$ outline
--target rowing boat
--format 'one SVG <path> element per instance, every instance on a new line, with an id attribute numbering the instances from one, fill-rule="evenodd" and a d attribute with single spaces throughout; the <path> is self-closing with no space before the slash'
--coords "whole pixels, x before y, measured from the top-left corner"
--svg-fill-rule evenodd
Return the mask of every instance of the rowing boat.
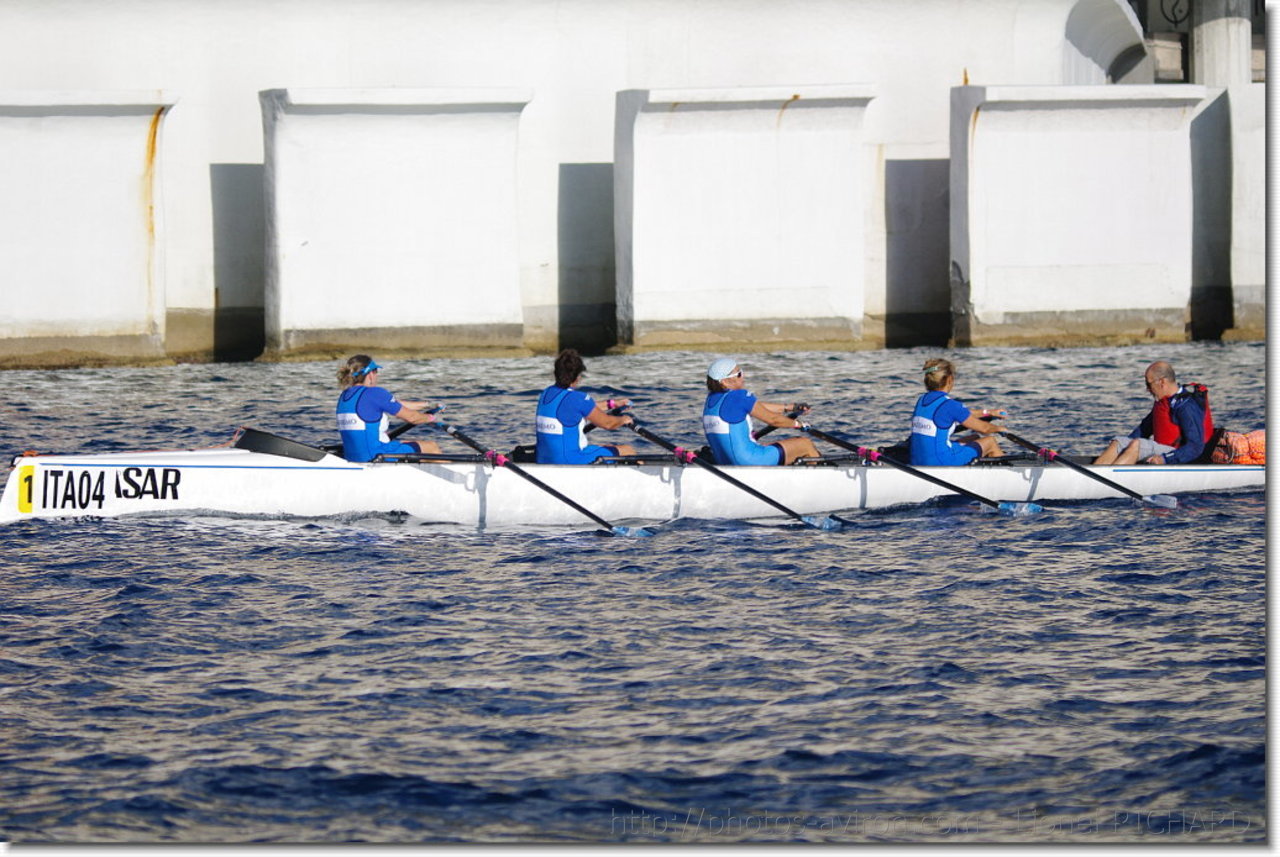
<path id="1" fill-rule="evenodd" d="M 395 514 L 423 521 L 490 527 L 588 524 L 581 514 L 505 468 L 494 468 L 481 456 L 454 456 L 448 461 L 396 460 L 353 463 L 327 451 L 249 428 L 229 446 L 210 449 L 129 453 L 26 455 L 15 458 L 0 503 L 0 522 L 47 518 L 185 514 L 248 517 L 320 518 Z M 654 457 L 588 466 L 522 465 L 540 481 L 610 520 L 747 519 L 777 517 L 776 509 L 701 468 L 682 465 L 674 458 Z M 788 467 L 723 467 L 749 486 L 806 515 L 922 503 L 950 492 L 904 471 L 851 459 Z M 950 468 L 919 468 L 985 497 L 1014 502 L 1078 501 L 1124 497 L 1121 493 L 1079 473 L 1032 458 L 1021 462 Z M 1090 469 L 1144 495 L 1264 488 L 1265 467 L 1235 465 L 1135 466 Z"/>

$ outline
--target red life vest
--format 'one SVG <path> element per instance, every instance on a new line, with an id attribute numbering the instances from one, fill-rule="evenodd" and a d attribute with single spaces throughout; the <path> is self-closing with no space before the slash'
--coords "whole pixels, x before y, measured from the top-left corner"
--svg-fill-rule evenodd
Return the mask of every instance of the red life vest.
<path id="1" fill-rule="evenodd" d="M 1207 444 L 1214 431 L 1214 427 L 1208 397 L 1208 388 L 1202 384 L 1193 383 L 1182 386 L 1179 392 L 1155 402 L 1152 411 L 1153 438 L 1155 442 L 1176 448 L 1184 442 L 1180 427 L 1171 417 L 1171 403 L 1174 398 L 1183 397 L 1193 397 L 1203 408 L 1203 436 Z"/>

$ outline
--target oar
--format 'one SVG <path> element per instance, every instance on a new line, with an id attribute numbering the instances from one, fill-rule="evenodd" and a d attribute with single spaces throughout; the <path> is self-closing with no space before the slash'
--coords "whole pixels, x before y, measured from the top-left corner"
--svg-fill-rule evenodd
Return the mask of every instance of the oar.
<path id="1" fill-rule="evenodd" d="M 1149 495 L 1145 496 L 1083 466 L 1069 460 L 1053 450 L 1035 444 L 1008 431 L 1000 431 L 1001 434 L 1020 446 L 1044 456 L 1048 460 L 1057 462 L 1130 497 L 1163 508 L 1176 508 L 1178 504 L 1176 497 L 1164 494 Z"/>
<path id="2" fill-rule="evenodd" d="M 437 426 L 456 439 L 479 452 L 495 466 L 506 468 L 592 520 L 613 535 L 638 536 L 655 536 L 654 531 L 643 527 L 616 526 L 604 519 L 530 474 L 502 454 L 492 449 L 488 449 L 452 425 L 436 423 Z"/>
<path id="3" fill-rule="evenodd" d="M 683 448 L 655 434 L 633 422 L 626 426 L 642 437 L 674 453 L 679 462 L 696 464 L 751 495 L 809 526 L 824 530 L 835 530 L 852 523 L 836 516 L 827 516 L 823 517 L 802 515 L 739 480 L 699 457 L 693 452 Z"/>
<path id="4" fill-rule="evenodd" d="M 873 461 L 879 461 L 951 491 L 984 504 L 999 511 L 1016 515 L 1036 513 L 1042 511 L 1044 507 L 1032 502 L 994 501 L 962 487 L 951 483 L 911 466 L 890 458 L 875 450 L 853 444 L 810 426 L 801 430 L 829 443 L 854 452 Z"/>
<path id="5" fill-rule="evenodd" d="M 786 417 L 790 419 L 795 420 L 809 409 L 807 404 L 801 403 L 797 403 L 793 410 L 786 412 Z M 753 439 L 758 440 L 775 430 L 778 426 L 768 425 L 752 434 Z"/>

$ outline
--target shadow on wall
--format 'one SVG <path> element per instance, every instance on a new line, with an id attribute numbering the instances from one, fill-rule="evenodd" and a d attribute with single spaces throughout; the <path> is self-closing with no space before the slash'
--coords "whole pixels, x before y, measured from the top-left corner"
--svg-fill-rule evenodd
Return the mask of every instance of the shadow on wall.
<path id="1" fill-rule="evenodd" d="M 951 301 L 948 269 L 950 232 L 949 215 L 950 160 L 946 159 L 922 159 L 918 160 L 887 160 L 885 165 L 886 283 L 885 310 L 885 347 L 945 346 L 951 335 Z"/>
<path id="2" fill-rule="evenodd" d="M 558 339 L 560 348 L 573 347 L 585 354 L 600 354 L 617 343 L 616 306 L 616 271 L 614 237 L 613 165 L 609 163 L 561 164 L 559 168 L 557 225 L 559 268 L 558 293 Z"/>
<path id="3" fill-rule="evenodd" d="M 1193 340 L 1220 340 L 1224 331 L 1235 326 L 1233 292 L 1231 275 L 1232 211 L 1232 177 L 1230 116 L 1228 94 L 1223 92 L 1193 119 L 1190 128 L 1193 197 L 1192 278 L 1189 312 L 1189 333 Z"/>
<path id="4" fill-rule="evenodd" d="M 262 164 L 211 164 L 210 171 L 214 261 L 215 307 L 213 314 L 213 356 L 218 361 L 250 360 L 260 355 L 265 347 L 264 311 L 265 279 L 265 253 L 264 168 Z"/>

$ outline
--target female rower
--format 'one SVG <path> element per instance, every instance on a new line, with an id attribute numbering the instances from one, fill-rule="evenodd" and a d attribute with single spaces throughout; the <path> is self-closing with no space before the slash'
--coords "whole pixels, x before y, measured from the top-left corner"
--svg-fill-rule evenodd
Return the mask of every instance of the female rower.
<path id="1" fill-rule="evenodd" d="M 983 418 L 994 415 L 990 410 L 970 409 L 949 395 L 954 385 L 955 371 L 952 362 L 935 357 L 925 362 L 923 371 L 926 391 L 917 401 L 912 419 L 910 442 L 910 456 L 912 465 L 939 466 L 964 465 L 980 457 L 997 456 L 1003 454 L 995 438 L 987 436 L 1000 430 L 998 426 Z M 953 432 L 958 425 L 982 435 L 953 439 Z M 1008 414 L 997 410 L 994 414 L 1003 418 Z"/>
<path id="2" fill-rule="evenodd" d="M 355 462 L 369 461 L 379 454 L 439 453 L 441 449 L 436 443 L 429 441 L 400 442 L 391 440 L 387 435 L 388 417 L 393 416 L 406 422 L 417 424 L 433 422 L 436 416 L 421 412 L 429 403 L 413 401 L 399 402 L 388 390 L 376 385 L 380 366 L 367 355 L 360 354 L 351 357 L 338 372 L 339 383 L 343 389 L 336 406 L 337 426 L 342 439 L 345 459 Z"/>
<path id="3" fill-rule="evenodd" d="M 564 349 L 557 357 L 554 364 L 554 383 L 540 394 L 536 415 L 536 461 L 545 464 L 588 464 L 601 457 L 635 455 L 634 447 L 626 444 L 602 445 L 587 444 L 585 429 L 588 423 L 610 431 L 634 422 L 631 416 L 614 416 L 601 409 L 591 397 L 575 389 L 587 369 L 576 349 Z M 630 404 L 628 399 L 608 402 L 608 410 Z"/>
<path id="4" fill-rule="evenodd" d="M 715 461 L 723 465 L 774 465 L 789 464 L 801 457 L 820 457 L 820 453 L 808 437 L 789 438 L 765 445 L 757 443 L 752 437 L 749 416 L 769 425 L 781 428 L 802 428 L 802 423 L 785 415 L 788 410 L 795 410 L 794 406 L 760 401 L 746 390 L 741 367 L 731 358 L 719 358 L 711 364 L 707 371 L 706 385 L 709 393 L 704 404 L 703 427 Z"/>

